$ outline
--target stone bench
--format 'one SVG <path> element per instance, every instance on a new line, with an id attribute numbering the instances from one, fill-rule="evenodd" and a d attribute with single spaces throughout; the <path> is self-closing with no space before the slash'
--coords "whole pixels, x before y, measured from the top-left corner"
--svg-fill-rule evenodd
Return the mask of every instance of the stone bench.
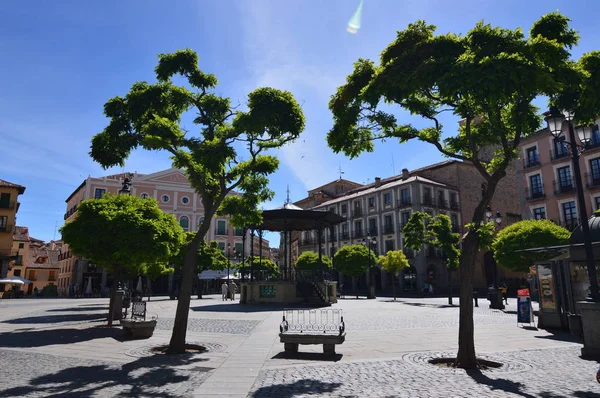
<path id="1" fill-rule="evenodd" d="M 123 334 L 125 338 L 131 338 L 135 339 L 144 338 L 148 338 L 152 336 L 157 323 L 156 319 L 146 320 L 146 302 L 140 301 L 133 301 L 132 306 L 131 319 L 123 319 L 120 321 L 123 328 Z"/>
<path id="2" fill-rule="evenodd" d="M 342 344 L 345 340 L 345 324 L 343 319 L 342 310 L 336 309 L 323 309 L 301 310 L 285 309 L 282 322 L 280 326 L 280 342 L 284 343 L 284 350 L 289 353 L 297 353 L 299 345 L 315 345 L 322 344 L 324 354 L 329 355 L 335 355 L 335 345 Z"/>

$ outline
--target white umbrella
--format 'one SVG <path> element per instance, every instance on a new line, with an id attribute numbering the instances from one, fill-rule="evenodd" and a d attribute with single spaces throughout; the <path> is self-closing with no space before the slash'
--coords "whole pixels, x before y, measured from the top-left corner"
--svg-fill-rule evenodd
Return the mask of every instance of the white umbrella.
<path id="1" fill-rule="evenodd" d="M 219 278 L 220 279 L 230 279 L 228 280 L 235 279 L 240 279 L 236 276 L 231 274 L 227 275 L 226 275 Z"/>
<path id="2" fill-rule="evenodd" d="M 86 294 L 92 295 L 92 277 L 88 277 L 88 282 L 86 288 Z"/>
<path id="3" fill-rule="evenodd" d="M 136 291 L 142 293 L 143 291 L 142 281 L 142 277 L 140 276 L 139 276 L 136 288 Z"/>
<path id="4" fill-rule="evenodd" d="M 0 284 L 8 284 L 21 285 L 31 283 L 31 281 L 17 276 L 13 276 L 2 279 L 0 279 Z"/>

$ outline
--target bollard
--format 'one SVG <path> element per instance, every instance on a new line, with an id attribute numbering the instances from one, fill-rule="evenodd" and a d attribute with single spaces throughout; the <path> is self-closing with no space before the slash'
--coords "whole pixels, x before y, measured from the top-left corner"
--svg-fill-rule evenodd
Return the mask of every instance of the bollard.
<path id="1" fill-rule="evenodd" d="M 478 296 L 476 291 L 474 292 L 473 293 L 474 302 L 475 307 L 478 307 Z"/>

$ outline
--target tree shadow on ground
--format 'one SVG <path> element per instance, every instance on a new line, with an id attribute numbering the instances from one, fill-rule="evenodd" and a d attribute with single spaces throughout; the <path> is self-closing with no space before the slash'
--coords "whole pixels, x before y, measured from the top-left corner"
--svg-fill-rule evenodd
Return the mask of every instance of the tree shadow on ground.
<path id="1" fill-rule="evenodd" d="M 519 382 L 515 382 L 507 379 L 500 379 L 502 378 L 494 379 L 490 378 L 479 370 L 468 370 L 466 373 L 476 382 L 479 384 L 484 384 L 488 386 L 493 390 L 500 390 L 517 395 L 522 397 L 529 398 L 535 398 L 535 396 L 522 391 L 524 384 Z"/>
<path id="2" fill-rule="evenodd" d="M 286 309 L 317 309 L 320 307 L 310 307 L 302 305 L 270 305 L 268 304 L 262 305 L 240 304 L 237 302 L 232 302 L 231 304 L 213 305 L 190 307 L 191 310 L 201 312 L 217 312 L 221 313 L 225 312 L 240 313 L 271 312 L 276 311 L 282 311 Z"/>
<path id="3" fill-rule="evenodd" d="M 99 306 L 81 306 L 79 307 L 60 308 L 50 309 L 46 311 L 49 312 L 82 312 L 99 311 L 103 311 L 108 312 L 109 307 Z"/>
<path id="4" fill-rule="evenodd" d="M 569 332 L 561 330 L 544 329 L 551 335 L 539 336 L 535 336 L 535 338 L 542 339 L 556 340 L 560 341 L 578 343 L 582 343 L 581 338 L 573 335 Z"/>
<path id="5" fill-rule="evenodd" d="M 199 361 L 206 361 L 206 358 L 192 358 L 186 355 L 176 356 L 158 354 L 148 357 L 144 357 L 123 365 L 108 365 L 104 364 L 88 366 L 80 366 L 62 369 L 55 373 L 51 373 L 30 379 L 27 385 L 12 388 L 0 391 L 0 397 L 36 396 L 74 398 L 93 396 L 107 396 L 128 397 L 132 396 L 157 397 L 171 398 L 181 396 L 191 392 L 183 390 L 179 384 L 187 381 L 192 377 L 197 380 L 198 385 L 212 368 L 198 367 L 187 369 L 186 374 L 179 374 L 175 366 L 184 365 Z"/>
<path id="6" fill-rule="evenodd" d="M 275 355 L 270 359 L 283 359 L 304 360 L 317 361 L 334 362 L 338 362 L 343 356 L 343 354 L 326 355 L 322 353 L 312 352 L 299 352 L 293 353 L 284 351 Z"/>
<path id="7" fill-rule="evenodd" d="M 102 313 L 100 314 L 72 314 L 52 315 L 28 317 L 11 319 L 2 321 L 2 323 L 15 324 L 51 324 L 72 322 L 99 321 L 107 320 L 107 313 Z"/>
<path id="8" fill-rule="evenodd" d="M 330 383 L 312 379 L 303 379 L 290 384 L 280 384 L 262 387 L 260 388 L 251 395 L 252 398 L 271 398 L 275 397 L 280 398 L 289 398 L 306 395 L 328 394 L 332 393 L 343 384 L 339 383 Z"/>
<path id="9" fill-rule="evenodd" d="M 0 333 L 0 347 L 7 347 L 11 348 L 22 347 L 39 347 L 51 345 L 60 345 L 69 344 L 93 340 L 103 338 L 112 338 L 119 340 L 122 332 L 120 328 L 89 328 L 83 329 L 70 328 L 66 329 L 52 329 L 24 331 Z"/>
<path id="10" fill-rule="evenodd" d="M 443 304 L 434 304 L 428 303 L 410 302 L 404 301 L 403 304 L 413 306 L 421 307 L 438 308 L 457 308 L 459 307 L 455 305 Z"/>

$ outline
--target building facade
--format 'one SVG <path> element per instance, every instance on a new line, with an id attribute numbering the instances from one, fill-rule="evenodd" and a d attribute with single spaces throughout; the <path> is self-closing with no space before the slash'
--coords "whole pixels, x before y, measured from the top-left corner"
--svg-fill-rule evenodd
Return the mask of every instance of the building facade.
<path id="1" fill-rule="evenodd" d="M 547 129 L 542 129 L 521 141 L 520 148 L 521 161 L 518 166 L 518 181 L 521 212 L 524 219 L 548 219 L 572 231 L 580 222 L 580 210 L 577 198 L 575 181 L 570 153 L 568 132 L 566 123 L 563 124 L 563 135 L 559 138 L 554 138 Z M 590 142 L 580 157 L 580 167 L 582 175 L 587 213 L 591 214 L 600 207 L 600 140 L 599 117 L 594 126 Z M 582 145 L 577 136 L 575 145 Z"/>
<path id="2" fill-rule="evenodd" d="M 9 262 L 16 260 L 17 253 L 13 249 L 13 236 L 16 230 L 16 215 L 19 209 L 20 204 L 17 197 L 25 192 L 25 187 L 17 184 L 0 179 L 0 278 L 7 277 Z M 0 285 L 0 291 L 4 291 L 6 285 Z"/>
<path id="3" fill-rule="evenodd" d="M 176 168 L 172 168 L 151 174 L 125 173 L 97 178 L 89 177 L 81 183 L 78 188 L 66 199 L 67 209 L 63 219 L 67 222 L 73 219 L 77 211 L 77 206 L 82 200 L 100 198 L 107 193 L 117 194 L 121 188 L 125 178 L 131 178 L 131 194 L 144 198 L 154 198 L 162 210 L 167 213 L 173 214 L 185 231 L 197 231 L 199 225 L 204 219 L 204 210 L 201 197 L 195 192 L 184 173 Z M 69 250 L 68 245 L 63 246 L 60 259 L 61 269 L 59 283 L 59 287 L 65 291 L 76 289 L 80 291 L 84 288 L 84 281 L 92 280 L 93 290 L 102 292 L 112 285 L 112 278 L 107 272 L 88 260 L 75 257 Z M 241 254 L 243 233 L 241 229 L 234 228 L 230 225 L 229 218 L 225 216 L 215 216 L 211 221 L 211 227 L 207 236 L 208 241 L 217 241 L 221 249 L 227 254 L 227 248 L 234 249 Z M 173 291 L 174 275 L 160 277 L 152 283 L 152 290 L 155 294 Z M 246 244 L 246 256 L 250 252 L 249 245 Z"/>

